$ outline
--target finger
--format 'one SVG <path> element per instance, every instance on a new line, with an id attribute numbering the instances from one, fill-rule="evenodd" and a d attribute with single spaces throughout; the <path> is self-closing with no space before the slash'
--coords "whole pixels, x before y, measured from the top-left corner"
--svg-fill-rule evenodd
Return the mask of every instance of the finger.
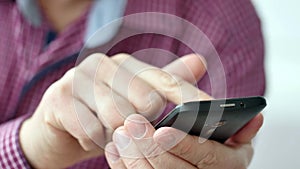
<path id="1" fill-rule="evenodd" d="M 80 135 L 76 135 L 79 141 L 79 142 L 86 151 L 92 151 L 92 150 L 97 148 L 101 148 L 102 145 L 104 145 L 103 139 L 105 135 L 104 133 L 104 129 L 101 123 L 100 122 L 87 107 L 80 102 L 76 100 L 74 100 L 74 104 L 76 108 L 76 113 L 80 126 L 76 126 L 82 128 L 84 133 Z"/>
<path id="2" fill-rule="evenodd" d="M 155 141 L 158 144 L 164 149 L 171 153 L 180 157 L 185 160 L 190 161 L 192 164 L 197 165 L 202 160 L 206 161 L 209 163 L 214 163 L 216 159 L 216 153 L 215 148 L 216 150 L 217 143 L 212 142 L 204 139 L 200 140 L 198 140 L 202 138 L 200 138 L 188 135 L 184 132 L 173 128 L 167 127 L 163 127 L 159 129 L 158 129 L 154 135 L 153 137 Z"/>
<path id="3" fill-rule="evenodd" d="M 188 135 L 183 132 L 173 128 L 165 127 L 167 128 L 160 128 L 154 135 L 154 140 L 163 148 L 167 150 L 171 153 L 191 163 L 199 168 L 208 168 L 206 169 L 215 168 L 228 168 L 226 167 L 232 168 L 234 166 L 244 166 L 244 164 L 248 159 L 247 152 L 245 147 L 241 146 L 240 149 L 235 150 L 213 141 L 205 140 L 201 138 L 193 136 Z M 231 161 L 235 161 L 235 165 L 232 165 Z"/>
<path id="4" fill-rule="evenodd" d="M 123 124 L 127 116 L 136 112 L 134 107 L 128 100 L 121 96 L 104 83 L 100 83 L 95 84 L 93 80 L 89 78 L 84 74 L 80 71 L 77 71 L 73 83 L 73 96 L 79 100 L 85 105 L 98 117 L 105 129 L 105 137 L 102 137 L 103 140 L 110 141 L 112 134 L 115 129 Z"/>
<path id="5" fill-rule="evenodd" d="M 178 76 L 182 78 L 186 81 L 192 84 L 196 84 L 198 80 L 199 80 L 203 77 L 206 72 L 206 62 L 204 58 L 204 57 L 201 56 L 196 54 L 190 54 L 180 58 L 165 66 L 163 69 L 164 70 L 174 75 Z"/>
<path id="6" fill-rule="evenodd" d="M 263 123 L 263 115 L 260 113 L 249 122 L 240 130 L 225 143 L 226 144 L 239 144 L 250 143 L 253 138 L 254 138 L 261 127 L 262 127 Z"/>
<path id="7" fill-rule="evenodd" d="M 104 125 L 107 129 L 114 130 L 118 127 L 122 125 L 124 121 L 130 114 L 137 113 L 135 109 L 130 102 L 121 96 L 117 93 L 111 90 L 107 92 L 111 92 L 111 96 L 100 96 L 103 94 L 100 94 L 97 98 L 98 103 L 97 106 L 98 113 L 97 111 L 98 116 L 104 124 Z M 96 93 L 104 92 L 106 92 L 103 90 Z"/>
<path id="8" fill-rule="evenodd" d="M 115 169 L 126 169 L 126 167 L 123 162 L 122 159 L 121 159 L 116 147 L 114 143 L 112 142 L 111 142 L 107 144 L 105 148 L 105 155 L 108 163 L 110 167 L 110 168 Z"/>
<path id="9" fill-rule="evenodd" d="M 252 147 L 248 144 L 241 144 L 234 148 L 221 144 L 217 142 L 204 139 L 194 136 L 189 135 L 179 130 L 173 128 L 167 127 L 162 127 L 156 131 L 153 137 L 155 141 L 164 149 L 173 154 L 191 163 L 199 168 L 205 168 L 209 169 L 218 168 L 245 168 L 249 163 L 251 159 L 252 155 Z M 231 162 L 234 161 L 234 163 Z"/>
<path id="10" fill-rule="evenodd" d="M 137 114 L 133 114 L 135 115 L 130 115 L 125 121 L 124 126 L 127 131 L 130 135 L 131 139 L 139 150 L 151 165 L 154 168 L 195 168 L 195 167 L 180 158 L 177 157 L 167 152 L 159 147 L 154 141 L 152 137 L 155 131 L 155 130 L 148 120 L 142 116 Z"/>
<path id="11" fill-rule="evenodd" d="M 135 113 L 135 109 L 131 103 L 126 99 L 117 93 L 105 84 L 100 82 L 95 84 L 93 80 L 87 77 L 86 75 L 79 71 L 77 71 L 76 74 L 73 85 L 73 96 L 78 99 L 86 105 L 101 119 L 103 123 L 106 128 L 114 129 L 121 125 L 124 121 L 127 116 L 133 113 Z"/>
<path id="12" fill-rule="evenodd" d="M 190 83 L 195 84 L 197 81 L 201 79 L 206 72 L 206 65 L 207 65 L 205 60 L 202 56 L 195 54 L 189 54 L 177 59 L 164 67 L 163 69 L 167 72 L 180 77 L 186 81 Z M 144 62 L 137 62 L 137 60 L 132 59 L 129 55 L 125 54 L 119 54 L 112 57 L 112 59 L 119 65 L 123 66 L 129 70 L 134 73 L 138 72 L 143 69 L 148 68 L 155 67 L 152 65 L 150 65 Z M 135 65 L 134 67 L 131 65 Z"/>
<path id="13" fill-rule="evenodd" d="M 234 147 L 227 146 L 214 141 L 207 140 L 199 137 L 188 135 L 182 131 L 169 127 L 162 127 L 156 131 L 153 137 L 156 143 L 160 145 L 160 147 L 173 154 L 180 157 L 185 160 L 190 162 L 199 168 L 205 168 L 209 169 L 216 168 L 244 168 L 248 166 L 250 162 L 253 155 L 253 147 L 249 144 L 239 144 Z M 231 162 L 234 161 L 234 164 Z"/>
<path id="14" fill-rule="evenodd" d="M 101 139 L 105 136 L 104 132 L 104 128 L 100 122 L 86 106 L 79 101 L 75 99 L 74 100 L 70 99 L 70 102 L 61 111 L 66 113 L 59 114 L 56 118 L 56 120 L 59 125 L 64 130 L 71 134 L 73 137 L 77 139 L 82 148 L 86 151 L 91 151 L 96 149 L 100 149 L 100 145 L 103 145 L 103 140 Z M 46 119 L 46 121 L 52 121 L 54 120 L 50 120 Z"/>
<path id="15" fill-rule="evenodd" d="M 57 133 L 64 134 L 64 137 L 70 136 L 69 139 L 64 140 L 56 139 L 52 139 L 60 142 L 64 142 L 67 144 L 74 139 L 78 140 L 78 144 L 72 145 L 75 148 L 69 151 L 71 152 L 76 149 L 81 151 L 80 154 L 82 156 L 86 156 L 84 158 L 97 156 L 104 152 L 99 145 L 103 145 L 102 139 L 104 136 L 104 129 L 102 125 L 99 120 L 95 117 L 90 109 L 79 100 L 72 97 L 72 86 L 71 84 L 74 72 L 73 73 L 74 69 L 72 69 L 66 73 L 64 77 L 55 83 L 49 88 L 45 94 L 43 99 L 50 100 L 54 103 L 46 106 L 51 106 L 52 112 L 45 111 L 45 122 L 48 126 L 48 130 L 56 130 L 48 133 L 50 137 L 53 137 L 53 133 Z M 63 147 L 58 147 L 56 148 L 60 149 Z"/>
<path id="16" fill-rule="evenodd" d="M 149 163 L 144 157 L 138 149 L 130 137 L 128 133 L 122 125 L 121 127 L 117 128 L 114 133 L 113 136 L 113 141 L 123 162 L 126 167 L 127 168 L 146 169 L 152 169 L 152 167 Z"/>
<path id="17" fill-rule="evenodd" d="M 105 85 L 102 87 L 96 88 L 95 91 L 96 95 L 95 98 L 97 102 L 97 114 L 99 118 L 103 121 L 105 127 L 106 127 L 113 130 L 122 125 L 123 124 L 125 119 L 131 114 L 136 113 L 136 111 L 133 105 L 126 99 Z"/>
<path id="18" fill-rule="evenodd" d="M 119 54 L 121 55 L 114 56 L 113 59 L 118 64 L 127 69 L 148 83 L 160 92 L 160 94 L 164 96 L 169 100 L 175 103 L 175 104 L 179 104 L 183 102 L 199 100 L 208 100 L 212 98 L 207 94 L 191 84 L 180 77 L 169 73 L 163 70 L 146 64 L 142 62 L 137 60 L 130 56 L 125 54 Z M 181 70 L 180 66 L 177 70 Z M 186 63 L 190 63 L 187 60 Z"/>
<path id="19" fill-rule="evenodd" d="M 85 73 L 96 85 L 99 83 L 104 83 L 121 96 L 128 100 L 133 105 L 137 112 L 142 113 L 143 115 L 156 117 L 159 113 L 163 111 L 164 105 L 164 100 L 157 91 L 154 90 L 153 87 L 148 84 L 143 80 L 133 74 L 122 67 L 119 66 L 106 56 L 102 54 L 96 54 L 92 55 L 79 65 L 79 70 Z"/>

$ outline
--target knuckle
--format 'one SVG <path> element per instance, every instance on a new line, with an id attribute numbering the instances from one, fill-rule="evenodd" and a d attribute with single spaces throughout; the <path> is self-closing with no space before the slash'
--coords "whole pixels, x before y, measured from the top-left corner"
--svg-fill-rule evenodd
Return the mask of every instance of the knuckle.
<path id="1" fill-rule="evenodd" d="M 218 156 L 217 150 L 216 147 L 218 147 L 217 143 L 213 141 L 209 141 L 209 140 L 204 143 L 203 144 L 204 148 L 205 146 L 206 151 L 204 151 L 203 159 L 202 157 L 196 164 L 197 168 L 201 169 L 212 168 L 216 167 L 219 163 L 220 162 Z"/>
<path id="2" fill-rule="evenodd" d="M 182 86 L 184 82 L 182 78 L 176 77 L 169 74 L 163 71 L 160 72 L 160 77 L 164 91 L 165 91 L 172 94 L 172 93 L 176 92 L 176 93 L 180 91 L 180 87 Z"/>
<path id="3" fill-rule="evenodd" d="M 218 160 L 217 159 L 217 153 L 214 151 L 210 151 L 206 153 L 202 159 L 198 162 L 196 166 L 197 166 L 197 168 L 201 169 L 210 168 L 216 165 L 217 165 Z"/>
<path id="4" fill-rule="evenodd" d="M 94 72 L 96 69 L 99 63 L 104 63 L 105 61 L 105 63 L 109 61 L 109 59 L 105 54 L 99 53 L 95 53 L 90 55 L 78 65 L 78 69 L 83 72 L 88 73 Z"/>
<path id="5" fill-rule="evenodd" d="M 155 92 L 146 92 L 143 94 L 141 94 L 141 97 L 145 97 L 145 99 L 135 99 L 136 101 L 136 107 L 138 111 L 138 112 L 142 113 L 146 115 L 149 114 L 149 115 L 155 113 L 153 114 L 161 113 L 159 112 L 163 107 L 165 102 L 164 99 L 159 93 Z"/>
<path id="6" fill-rule="evenodd" d="M 118 113 L 118 111 L 114 102 L 109 98 L 103 98 L 100 105 L 98 107 L 99 113 L 103 114 L 106 113 L 113 114 Z"/>
<path id="7" fill-rule="evenodd" d="M 82 143 L 85 144 L 89 142 L 90 142 L 90 138 L 86 135 L 82 135 L 78 140 Z"/>
<path id="8" fill-rule="evenodd" d="M 187 157 L 190 153 L 191 152 L 193 151 L 193 145 L 195 144 L 185 144 L 184 146 L 180 146 L 180 143 L 179 143 L 172 149 L 176 149 L 179 151 L 175 154 L 178 154 L 178 156 Z M 193 142 L 195 142 L 194 140 Z M 179 146 L 181 147 L 178 147 Z"/>
<path id="9" fill-rule="evenodd" d="M 97 63 L 106 64 L 111 62 L 111 59 L 107 56 L 103 54 L 96 54 L 96 55 L 92 57 L 92 59 L 93 63 Z"/>
<path id="10" fill-rule="evenodd" d="M 150 111 L 151 113 L 149 114 L 161 114 L 164 109 L 164 108 L 166 104 L 166 99 L 159 94 L 158 93 L 154 93 L 149 100 L 150 102 L 151 108 L 150 106 Z"/>
<path id="11" fill-rule="evenodd" d="M 112 57 L 112 61 L 113 60 L 117 62 L 121 62 L 126 60 L 127 59 L 131 58 L 132 56 L 126 53 L 120 53 L 115 55 Z"/>
<path id="12" fill-rule="evenodd" d="M 102 129 L 101 125 L 98 124 L 100 123 L 89 123 L 86 128 L 87 128 L 86 131 L 85 131 L 90 139 L 94 139 L 98 137 L 99 137 L 99 135 L 103 129 Z"/>
<path id="13" fill-rule="evenodd" d="M 55 89 L 62 93 L 66 92 L 64 91 L 69 91 L 72 87 L 72 85 L 74 77 L 75 72 L 75 68 L 71 68 L 73 69 L 68 70 L 62 78 L 58 80 L 55 87 L 57 88 Z"/>
<path id="14" fill-rule="evenodd" d="M 91 124 L 84 125 L 79 122 L 81 124 L 77 124 L 77 129 L 74 129 L 75 132 L 77 130 L 78 139 L 83 141 L 84 142 L 92 142 L 99 145 L 102 145 L 101 139 L 98 139 L 104 136 L 103 132 L 105 131 L 103 129 L 99 123 L 93 123 L 95 124 L 89 123 Z M 83 129 L 80 129 L 81 128 Z"/>
<path id="15" fill-rule="evenodd" d="M 91 54 L 90 57 L 89 55 L 86 61 L 87 62 L 91 62 L 95 63 L 96 62 L 97 64 L 97 61 L 108 58 L 105 54 L 99 53 L 93 53 L 95 54 Z"/>
<path id="16" fill-rule="evenodd" d="M 152 92 L 149 97 L 149 100 L 153 102 L 152 103 L 154 106 L 159 105 L 160 105 L 165 102 L 165 98 L 162 96 L 157 92 Z"/>
<path id="17" fill-rule="evenodd" d="M 127 164 L 129 168 L 137 168 L 139 165 L 140 167 L 140 163 L 138 158 L 133 158 L 129 160 L 128 160 Z"/>
<path id="18" fill-rule="evenodd" d="M 109 67 L 113 66 L 112 63 L 111 59 L 107 56 L 103 54 L 96 54 L 93 58 L 92 56 L 92 61 L 95 66 L 95 69 L 100 69 L 97 71 L 103 70 L 101 69 Z M 91 65 L 86 65 L 89 66 Z"/>
<path id="19" fill-rule="evenodd" d="M 143 163 L 142 163 L 140 158 L 134 157 L 130 157 L 129 161 L 128 159 L 127 161 L 127 165 L 125 165 L 129 167 L 127 168 L 147 168 L 147 166 Z M 129 157 L 124 157 L 127 158 Z"/>
<path id="20" fill-rule="evenodd" d="M 152 158 L 150 159 L 154 160 L 159 163 L 161 158 L 160 157 L 159 155 L 163 153 L 164 152 L 157 144 L 152 143 L 149 147 L 146 147 L 148 148 L 144 150 L 144 156 L 147 158 Z"/>
<path id="21" fill-rule="evenodd" d="M 86 151 L 90 151 L 94 149 L 95 147 L 94 142 L 87 138 L 80 138 L 82 139 L 78 140 L 80 145 L 81 145 L 82 148 Z"/>
<path id="22" fill-rule="evenodd" d="M 110 112 L 114 110 L 115 110 L 115 105 L 111 100 L 110 98 L 102 98 L 101 104 L 99 106 L 99 110 L 101 113 Z"/>
<path id="23" fill-rule="evenodd" d="M 160 75 L 160 78 L 163 83 L 164 87 L 169 88 L 174 88 L 172 87 L 177 86 L 177 82 L 171 75 L 164 71 L 159 71 Z"/>
<path id="24" fill-rule="evenodd" d="M 59 100 L 64 100 L 67 98 L 66 95 L 70 95 L 72 87 L 73 78 L 74 74 L 74 69 L 69 69 L 71 70 L 67 71 L 63 77 L 49 86 L 45 93 L 43 97 L 44 98 L 50 99 L 51 101 L 56 102 Z M 58 98 L 60 99 L 57 99 Z"/>
<path id="25" fill-rule="evenodd" d="M 124 116 L 123 118 L 123 114 L 120 112 L 119 108 L 116 107 L 116 103 L 115 103 L 109 99 L 104 99 L 102 103 L 98 107 L 98 111 L 97 113 L 103 123 L 103 125 L 107 128 L 115 129 L 123 124 L 126 117 Z"/>
<path id="26" fill-rule="evenodd" d="M 113 89 L 108 88 L 108 87 L 104 82 L 100 82 L 96 84 L 93 84 L 93 88 L 95 88 L 91 92 L 93 95 L 94 99 L 98 99 L 101 100 L 98 105 L 102 105 L 102 103 L 105 103 L 109 101 L 109 99 L 114 99 L 114 93 Z"/>

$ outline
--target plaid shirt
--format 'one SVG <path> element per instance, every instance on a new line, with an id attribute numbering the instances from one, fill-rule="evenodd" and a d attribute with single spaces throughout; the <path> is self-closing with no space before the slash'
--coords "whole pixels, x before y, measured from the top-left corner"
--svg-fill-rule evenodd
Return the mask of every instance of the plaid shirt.
<path id="1" fill-rule="evenodd" d="M 22 151 L 19 142 L 19 127 L 25 119 L 32 115 L 46 89 L 69 69 L 74 67 L 78 52 L 82 47 L 86 28 L 87 14 L 84 15 L 66 29 L 50 43 L 46 43 L 51 37 L 50 27 L 45 21 L 38 27 L 33 26 L 25 19 L 14 1 L 8 0 L 1 0 L 0 5 L 0 86 L 0 168 L 30 168 Z M 265 89 L 264 64 L 264 49 L 260 22 L 252 5 L 249 0 L 216 0 L 212 1 L 198 0 L 168 0 L 162 1 L 156 0 L 152 1 L 142 0 L 128 0 L 125 15 L 141 12 L 161 12 L 175 15 L 183 18 L 194 24 L 207 35 L 219 54 L 225 71 L 227 87 L 227 97 L 236 97 L 256 95 L 263 95 Z M 129 38 L 114 46 L 107 54 L 111 55 L 122 52 L 131 53 L 148 48 L 158 48 L 167 50 L 179 56 L 193 52 L 189 48 L 172 38 L 153 34 L 143 34 Z M 69 168 L 108 168 L 103 156 L 79 163 Z M 141 60 L 162 67 L 171 61 L 151 55 L 151 58 L 141 58 Z M 209 78 L 206 74 L 198 84 L 201 89 L 211 94 L 211 87 Z M 137 23 L 142 23 L 142 20 L 136 20 Z M 149 23 L 155 25 L 159 23 Z M 218 98 L 218 94 L 213 96 Z"/>

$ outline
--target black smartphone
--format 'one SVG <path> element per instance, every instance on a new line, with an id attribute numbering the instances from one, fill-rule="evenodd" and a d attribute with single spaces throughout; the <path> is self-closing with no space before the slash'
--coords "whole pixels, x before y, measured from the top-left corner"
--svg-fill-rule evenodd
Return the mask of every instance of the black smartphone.
<path id="1" fill-rule="evenodd" d="M 181 130 L 187 133 L 223 143 L 230 137 L 236 133 L 239 130 L 248 122 L 264 109 L 266 105 L 266 99 L 260 96 L 255 97 L 237 98 L 204 101 L 188 102 L 177 106 L 160 121 L 155 125 L 156 130 L 157 129 L 164 126 L 173 127 Z"/>

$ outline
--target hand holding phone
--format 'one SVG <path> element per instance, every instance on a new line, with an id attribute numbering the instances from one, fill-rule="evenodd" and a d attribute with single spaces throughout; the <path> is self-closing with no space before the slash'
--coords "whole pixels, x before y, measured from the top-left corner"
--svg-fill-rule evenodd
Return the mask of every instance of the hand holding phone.
<path id="1" fill-rule="evenodd" d="M 159 122 L 155 126 L 156 129 L 166 126 L 173 127 L 180 130 L 184 131 L 187 133 L 223 143 L 224 142 L 233 135 L 259 113 L 263 110 L 266 105 L 266 101 L 264 97 L 256 96 L 258 97 L 237 98 L 206 101 L 189 102 L 177 106 L 167 115 Z"/>

